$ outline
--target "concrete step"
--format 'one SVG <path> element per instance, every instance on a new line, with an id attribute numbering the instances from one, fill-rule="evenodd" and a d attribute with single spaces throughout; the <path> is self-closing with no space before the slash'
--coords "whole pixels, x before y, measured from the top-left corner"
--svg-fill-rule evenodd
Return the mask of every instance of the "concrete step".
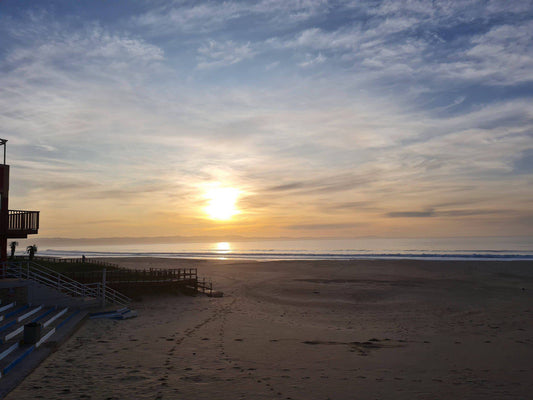
<path id="1" fill-rule="evenodd" d="M 27 305 L 17 305 L 19 306 L 14 306 L 6 311 L 2 316 L 2 319 L 0 323 L 0 343 L 2 337 L 7 333 L 9 333 L 13 328 L 15 326 L 19 323 L 18 319 L 24 316 L 31 308 Z"/>
<path id="2" fill-rule="evenodd" d="M 0 307 L 0 323 L 6 319 L 6 315 L 13 311 L 15 306 L 16 306 L 16 302 L 12 302 L 4 306 Z"/>
<path id="3" fill-rule="evenodd" d="M 5 343 L 16 336 L 21 333 L 21 329 L 29 322 L 32 322 L 39 314 L 43 310 L 43 306 L 37 306 L 35 307 L 26 307 L 28 308 L 21 307 L 20 311 L 10 317 L 0 328 L 0 343 Z"/>
<path id="4" fill-rule="evenodd" d="M 31 307 L 20 307 L 20 311 L 10 316 L 4 321 L 0 327 L 0 354 L 3 350 L 3 348 L 11 342 L 20 340 L 19 335 L 22 334 L 24 325 L 30 322 L 40 322 L 46 318 L 49 318 L 56 311 L 55 308 L 45 308 L 41 306 L 35 307 Z"/>
<path id="5" fill-rule="evenodd" d="M 34 312 L 32 319 L 25 319 L 13 325 L 6 329 L 6 334 L 2 333 L 4 341 L 0 347 L 0 377 L 3 382 L 3 377 L 8 374 L 17 369 L 19 364 L 23 364 L 25 359 L 32 353 L 38 350 L 44 342 L 53 340 L 58 335 L 59 331 L 73 319 L 78 318 L 80 313 L 84 316 L 87 314 L 78 310 L 70 310 L 66 308 L 44 308 Z M 24 325 L 29 322 L 38 322 L 42 324 L 40 340 L 34 344 L 28 344 L 23 342 Z M 36 307 L 26 313 L 38 309 Z"/>

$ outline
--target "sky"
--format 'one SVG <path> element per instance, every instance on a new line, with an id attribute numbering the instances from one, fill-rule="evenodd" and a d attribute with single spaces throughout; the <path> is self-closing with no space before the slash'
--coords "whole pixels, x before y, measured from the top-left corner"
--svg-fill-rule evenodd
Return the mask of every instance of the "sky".
<path id="1" fill-rule="evenodd" d="M 10 209 L 41 210 L 40 236 L 77 238 L 165 236 L 324 237 L 350 237 L 533 236 L 533 1 L 328 1 L 324 0 L 188 1 L 54 1 L 38 2 L 2 0 L 0 4 L 0 137 L 7 139 L 7 163 L 11 165 Z"/>

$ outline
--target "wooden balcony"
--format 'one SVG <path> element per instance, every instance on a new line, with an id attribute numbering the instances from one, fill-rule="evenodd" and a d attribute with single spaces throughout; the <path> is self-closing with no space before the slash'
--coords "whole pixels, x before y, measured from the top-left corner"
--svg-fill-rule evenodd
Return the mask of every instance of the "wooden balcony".
<path id="1" fill-rule="evenodd" d="M 39 227 L 39 211 L 31 211 L 13 210 L 9 210 L 9 220 L 7 236 L 10 238 L 27 238 L 27 235 L 32 234 L 37 234 Z"/>

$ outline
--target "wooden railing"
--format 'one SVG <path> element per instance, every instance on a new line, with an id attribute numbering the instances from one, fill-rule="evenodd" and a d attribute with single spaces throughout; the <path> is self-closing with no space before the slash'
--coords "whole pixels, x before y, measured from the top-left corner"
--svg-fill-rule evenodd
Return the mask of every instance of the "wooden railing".
<path id="1" fill-rule="evenodd" d="M 130 269 L 123 268 L 116 270 L 112 270 L 106 271 L 106 282 L 111 284 L 114 283 L 128 283 L 142 282 L 146 283 L 151 282 L 155 283 L 160 282 L 181 282 L 190 283 L 195 285 L 198 280 L 196 268 L 172 269 L 157 269 L 153 268 L 147 269 Z M 73 279 L 83 283 L 90 283 L 102 281 L 103 276 L 101 271 L 69 271 L 66 274 Z"/>
<path id="2" fill-rule="evenodd" d="M 13 210 L 9 210 L 9 221 L 8 230 L 11 231 L 24 232 L 29 234 L 32 233 L 37 233 L 39 226 L 39 211 L 31 211 Z"/>
<path id="3" fill-rule="evenodd" d="M 196 268 L 160 269 L 153 268 L 147 269 L 129 269 L 121 268 L 119 269 L 106 271 L 105 276 L 106 285 L 134 295 L 138 293 L 144 289 L 157 287 L 162 289 L 167 288 L 182 289 L 186 289 L 211 295 L 213 292 L 213 287 L 212 282 L 203 278 L 199 280 Z M 104 276 L 103 271 L 70 271 L 66 273 L 69 277 L 87 285 L 104 280 Z"/>
<path id="4" fill-rule="evenodd" d="M 82 264 L 90 264 L 97 265 L 102 267 L 111 268 L 119 268 L 118 264 L 108 262 L 96 259 L 86 257 L 84 258 L 62 258 L 46 256 L 37 256 L 33 256 L 35 261 L 44 261 L 54 263 Z M 27 256 L 16 256 L 16 259 L 24 260 L 29 258 Z"/>
<path id="5" fill-rule="evenodd" d="M 213 293 L 213 285 L 211 281 L 207 281 L 205 277 L 201 278 L 203 279 L 198 279 L 197 282 L 197 286 L 196 290 L 199 292 L 206 293 L 204 294 L 212 295 Z"/>

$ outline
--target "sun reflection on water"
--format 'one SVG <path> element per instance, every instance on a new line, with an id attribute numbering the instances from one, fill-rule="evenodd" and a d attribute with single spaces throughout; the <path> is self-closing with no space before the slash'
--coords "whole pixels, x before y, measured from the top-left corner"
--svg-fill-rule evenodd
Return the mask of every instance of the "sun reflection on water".
<path id="1" fill-rule="evenodd" d="M 227 242 L 219 242 L 217 243 L 216 244 L 216 249 L 217 253 L 227 253 L 231 252 L 231 247 L 229 243 Z"/>

